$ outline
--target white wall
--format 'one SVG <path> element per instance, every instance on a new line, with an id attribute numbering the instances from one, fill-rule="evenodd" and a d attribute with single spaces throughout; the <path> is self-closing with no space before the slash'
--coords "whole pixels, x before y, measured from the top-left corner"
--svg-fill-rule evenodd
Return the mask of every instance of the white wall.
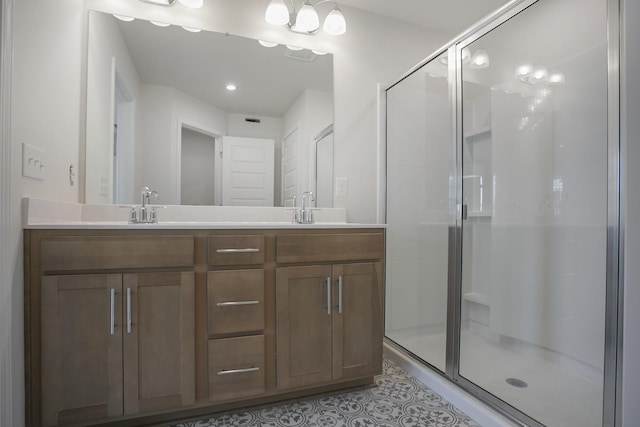
<path id="1" fill-rule="evenodd" d="M 180 183 L 181 185 L 181 197 L 180 204 L 201 205 L 215 205 L 215 200 L 214 196 L 215 190 L 215 139 L 210 136 L 184 128 L 183 127 L 182 132 L 181 157 L 182 166 Z"/>
<path id="2" fill-rule="evenodd" d="M 92 172 L 85 175 L 85 203 L 110 203 L 113 199 L 113 165 L 112 160 L 114 108 L 114 81 L 116 72 L 122 84 L 127 89 L 129 97 L 135 102 L 140 96 L 139 92 L 140 80 L 117 24 L 117 20 L 110 15 L 92 14 L 89 24 L 91 28 L 89 41 L 87 73 L 86 139 L 92 142 L 86 145 L 85 156 L 86 169 Z M 101 177 L 107 182 L 106 192 L 101 195 Z M 132 124 L 135 128 L 135 117 Z"/>
<path id="3" fill-rule="evenodd" d="M 165 204 L 180 204 L 179 189 L 179 180 L 181 165 L 181 152 L 180 147 L 181 127 L 180 123 L 212 136 L 221 136 L 227 133 L 227 113 L 201 101 L 176 89 L 168 87 L 143 84 L 141 88 L 141 98 L 140 143 L 142 155 L 141 162 L 143 186 L 147 186 L 159 194 L 158 203 Z"/>
<path id="4" fill-rule="evenodd" d="M 298 127 L 299 137 L 297 179 L 297 197 L 300 204 L 303 192 L 312 191 L 315 187 L 314 183 L 315 165 L 315 158 L 311 153 L 315 154 L 315 146 L 314 137 L 332 123 L 333 117 L 333 99 L 331 94 L 312 90 L 305 90 L 289 109 L 283 117 L 283 135 L 289 135 Z"/>

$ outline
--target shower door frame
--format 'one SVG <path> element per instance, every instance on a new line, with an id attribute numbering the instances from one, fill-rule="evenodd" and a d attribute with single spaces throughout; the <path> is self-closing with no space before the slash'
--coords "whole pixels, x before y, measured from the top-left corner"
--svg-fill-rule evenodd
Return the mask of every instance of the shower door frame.
<path id="1" fill-rule="evenodd" d="M 517 424 L 529 426 L 544 427 L 540 422 L 532 418 L 460 375 L 460 351 L 462 280 L 462 241 L 463 237 L 462 162 L 463 133 L 462 122 L 462 49 L 539 1 L 535 0 L 513 0 L 494 12 L 426 58 L 393 83 L 384 88 L 384 93 L 445 52 L 449 54 L 449 93 L 452 139 L 451 143 L 455 148 L 454 170 L 449 171 L 455 183 L 449 187 L 450 208 L 447 319 L 446 368 L 443 376 L 463 389 L 496 409 Z M 607 181 L 606 281 L 603 404 L 603 427 L 613 427 L 621 425 L 622 368 L 622 310 L 623 304 L 622 259 L 620 205 L 620 149 L 620 60 L 621 0 L 607 0 L 607 54 L 608 58 L 607 107 Z M 435 372 L 441 374 L 436 368 L 430 367 Z"/>

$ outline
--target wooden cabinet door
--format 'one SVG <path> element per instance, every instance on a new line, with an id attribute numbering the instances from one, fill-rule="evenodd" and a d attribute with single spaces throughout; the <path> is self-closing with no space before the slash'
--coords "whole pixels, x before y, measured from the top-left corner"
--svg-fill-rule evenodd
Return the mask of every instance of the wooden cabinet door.
<path id="1" fill-rule="evenodd" d="M 124 318 L 124 413 L 128 414 L 176 408 L 195 404 L 195 367 L 194 292 L 194 272 L 168 272 L 159 273 L 125 274 L 123 290 Z"/>
<path id="2" fill-rule="evenodd" d="M 342 380 L 366 377 L 380 373 L 382 364 L 382 344 L 383 340 L 382 321 L 382 263 L 360 263 L 358 264 L 342 264 L 333 266 L 333 301 L 334 305 L 332 321 L 333 339 L 333 380 Z"/>
<path id="3" fill-rule="evenodd" d="M 331 295 L 330 286 L 331 266 L 280 267 L 276 270 L 277 338 L 277 383 L 279 389 L 302 387 L 331 381 L 331 344 L 331 305 L 328 305 Z"/>
<path id="4" fill-rule="evenodd" d="M 123 415 L 122 388 L 123 369 L 122 358 L 122 276 L 118 274 L 96 274 L 92 275 L 42 276 L 41 313 L 41 343 L 42 425 L 47 426 L 72 423 L 82 424 L 88 421 Z"/>

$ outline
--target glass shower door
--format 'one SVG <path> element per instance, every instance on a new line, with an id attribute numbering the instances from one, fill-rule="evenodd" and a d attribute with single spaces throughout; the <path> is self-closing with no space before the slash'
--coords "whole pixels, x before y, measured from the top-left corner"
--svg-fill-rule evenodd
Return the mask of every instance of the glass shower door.
<path id="1" fill-rule="evenodd" d="M 607 174 L 607 37 L 605 0 L 541 0 L 483 36 L 461 46 L 462 74 L 462 173 L 462 202 L 467 210 L 462 222 L 461 326 L 459 348 L 459 377 L 490 393 L 540 423 L 549 426 L 602 426 L 606 282 L 608 185 Z"/>
<path id="2" fill-rule="evenodd" d="M 432 366 L 444 372 L 446 365 L 446 344 L 448 260 L 448 237 L 450 204 L 449 191 L 453 140 L 449 94 L 447 53 L 446 52 L 387 90 L 387 139 L 394 144 L 387 154 L 387 221 L 386 336 Z"/>

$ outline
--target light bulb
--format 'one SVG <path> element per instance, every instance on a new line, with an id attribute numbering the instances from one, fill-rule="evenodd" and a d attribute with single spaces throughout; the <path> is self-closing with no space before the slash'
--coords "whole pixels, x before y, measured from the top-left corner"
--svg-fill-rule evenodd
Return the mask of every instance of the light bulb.
<path id="1" fill-rule="evenodd" d="M 127 16 L 115 14 L 113 14 L 114 17 L 122 21 L 126 22 L 130 22 L 134 20 L 135 18 Z"/>
<path id="2" fill-rule="evenodd" d="M 269 23 L 275 25 L 286 25 L 289 21 L 289 11 L 286 5 L 283 0 L 271 0 L 267 8 L 265 15 L 265 20 Z"/>
<path id="3" fill-rule="evenodd" d="M 338 8 L 334 8 L 327 16 L 324 22 L 323 27 L 324 32 L 331 35 L 341 35 L 346 33 L 346 22 L 344 17 L 342 13 Z"/>
<path id="4" fill-rule="evenodd" d="M 296 19 L 295 27 L 297 31 L 311 32 L 317 30 L 319 27 L 319 18 L 317 12 L 309 2 L 305 0 L 305 2 L 301 8 L 298 12 Z"/>
<path id="5" fill-rule="evenodd" d="M 268 48 L 277 46 L 279 44 L 275 42 L 273 42 L 262 40 L 258 40 L 258 43 L 264 47 L 268 47 Z"/>
<path id="6" fill-rule="evenodd" d="M 178 0 L 180 3 L 187 7 L 192 8 L 202 8 L 203 6 L 203 0 Z"/>

